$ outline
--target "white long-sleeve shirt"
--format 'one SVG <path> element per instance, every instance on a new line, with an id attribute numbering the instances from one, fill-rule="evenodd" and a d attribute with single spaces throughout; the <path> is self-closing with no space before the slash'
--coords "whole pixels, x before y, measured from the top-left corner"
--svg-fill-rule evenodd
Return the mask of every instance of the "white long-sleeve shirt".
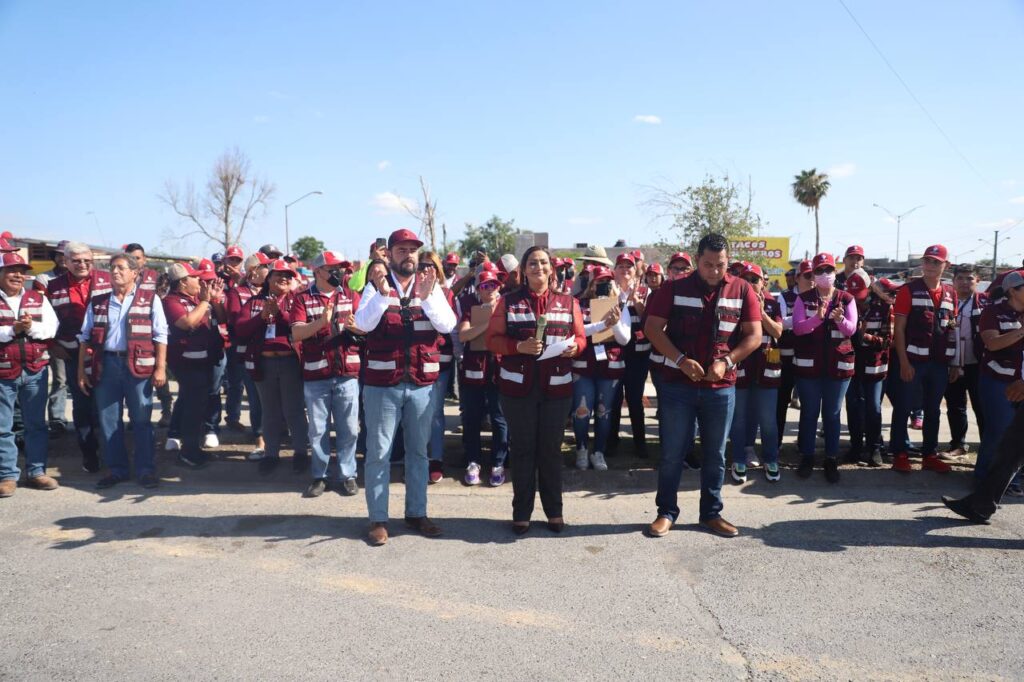
<path id="1" fill-rule="evenodd" d="M 26 336 L 40 341 L 52 339 L 55 335 L 58 327 L 58 321 L 55 313 L 48 299 L 44 296 L 41 311 L 42 321 L 33 323 Z M 0 294 L 14 313 L 16 321 L 21 315 L 20 309 L 24 291 L 24 287 L 20 292 L 12 296 L 0 289 Z M 0 328 L 0 343 L 6 343 L 14 340 L 14 330 L 13 325 Z"/>
<path id="2" fill-rule="evenodd" d="M 619 344 L 624 346 L 629 343 L 631 335 L 631 318 L 628 307 L 622 308 L 620 319 L 612 328 L 613 335 L 615 339 Z M 602 320 L 597 321 L 584 325 L 585 335 L 590 337 L 607 329 L 606 323 Z"/>
<path id="3" fill-rule="evenodd" d="M 429 296 L 419 303 L 425 315 L 438 333 L 445 334 L 451 333 L 456 327 L 457 319 L 440 286 L 435 285 Z M 373 286 L 368 286 L 364 291 L 359 307 L 355 314 L 355 326 L 368 333 L 376 328 L 391 302 L 388 296 L 380 295 Z M 412 298 L 415 290 L 416 280 L 413 276 L 404 292 L 391 273 L 389 274 L 392 286 L 400 295 Z"/>

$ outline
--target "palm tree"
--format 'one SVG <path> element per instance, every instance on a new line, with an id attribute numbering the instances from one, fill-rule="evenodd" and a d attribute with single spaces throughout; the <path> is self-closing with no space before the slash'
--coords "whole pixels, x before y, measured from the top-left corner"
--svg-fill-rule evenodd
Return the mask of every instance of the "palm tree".
<path id="1" fill-rule="evenodd" d="M 813 210 L 815 221 L 815 254 L 819 253 L 820 241 L 819 210 L 820 202 L 827 194 L 830 187 L 830 182 L 826 173 L 819 173 L 813 168 L 809 170 L 801 171 L 795 178 L 792 187 L 793 196 L 800 204 L 807 207 L 809 211 Z"/>

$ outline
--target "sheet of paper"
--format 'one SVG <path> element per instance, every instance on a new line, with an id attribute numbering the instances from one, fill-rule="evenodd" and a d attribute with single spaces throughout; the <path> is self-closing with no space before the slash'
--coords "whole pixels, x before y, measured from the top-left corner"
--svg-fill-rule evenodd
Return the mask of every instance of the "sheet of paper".
<path id="1" fill-rule="evenodd" d="M 543 360 L 559 356 L 566 351 L 569 347 L 575 343 L 575 337 L 564 339 L 562 339 L 546 347 L 538 359 Z"/>

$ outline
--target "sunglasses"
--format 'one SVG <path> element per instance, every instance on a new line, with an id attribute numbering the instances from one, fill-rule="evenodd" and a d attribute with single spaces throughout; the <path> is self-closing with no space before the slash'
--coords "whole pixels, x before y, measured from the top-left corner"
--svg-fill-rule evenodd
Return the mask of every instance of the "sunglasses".
<path id="1" fill-rule="evenodd" d="M 480 285 L 479 286 L 480 289 L 485 291 L 490 290 L 497 289 L 499 285 L 495 282 L 487 282 Z"/>
<path id="2" fill-rule="evenodd" d="M 807 272 L 809 273 L 804 273 L 799 276 L 804 279 L 808 279 L 808 280 L 813 278 L 813 273 Z"/>

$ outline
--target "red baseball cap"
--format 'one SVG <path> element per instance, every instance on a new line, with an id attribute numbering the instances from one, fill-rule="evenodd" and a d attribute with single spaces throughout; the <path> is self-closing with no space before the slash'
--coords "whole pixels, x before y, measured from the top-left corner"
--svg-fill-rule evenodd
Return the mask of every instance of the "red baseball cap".
<path id="1" fill-rule="evenodd" d="M 350 267 L 351 263 L 347 260 L 343 254 L 333 251 L 323 251 L 315 257 L 311 264 L 311 268 L 328 267 L 334 266 L 341 267 Z"/>
<path id="2" fill-rule="evenodd" d="M 477 274 L 477 286 L 485 282 L 498 282 L 498 276 L 496 272 L 491 270 L 483 270 Z"/>
<path id="3" fill-rule="evenodd" d="M 613 274 L 610 268 L 603 265 L 595 265 L 592 271 L 591 276 L 592 281 L 596 282 L 613 279 Z"/>
<path id="4" fill-rule="evenodd" d="M 233 258 L 244 259 L 244 252 L 239 246 L 235 245 L 227 248 L 224 254 L 225 259 Z"/>
<path id="5" fill-rule="evenodd" d="M 744 268 L 743 275 L 754 274 L 759 278 L 764 280 L 764 274 L 762 268 L 758 265 L 754 263 L 746 263 Z"/>
<path id="6" fill-rule="evenodd" d="M 692 260 L 689 254 L 685 252 L 675 252 L 669 259 L 668 264 L 671 265 L 674 261 L 678 260 L 682 260 L 686 261 L 687 265 L 692 266 Z"/>
<path id="7" fill-rule="evenodd" d="M 813 272 L 814 267 L 811 260 L 804 260 L 800 262 L 798 270 L 801 275 L 806 273 Z"/>
<path id="8" fill-rule="evenodd" d="M 632 255 L 635 261 L 640 261 L 644 260 L 644 255 L 640 249 L 635 249 L 637 250 L 632 251 Z"/>
<path id="9" fill-rule="evenodd" d="M 823 252 L 815 255 L 812 261 L 812 270 L 817 270 L 819 267 L 828 266 L 835 268 L 835 258 L 831 253 Z"/>
<path id="10" fill-rule="evenodd" d="M 0 268 L 17 267 L 22 267 L 27 271 L 31 271 L 32 267 L 28 264 L 18 252 L 14 251 L 4 251 L 2 254 L 2 259 Z"/>
<path id="11" fill-rule="evenodd" d="M 299 274 L 292 268 L 288 262 L 283 259 L 274 259 L 270 264 L 268 275 L 275 273 L 283 273 L 295 277 Z"/>
<path id="12" fill-rule="evenodd" d="M 845 279 L 845 290 L 857 300 L 862 300 L 867 297 L 870 289 L 870 277 L 866 271 L 859 267 Z"/>
<path id="13" fill-rule="evenodd" d="M 563 266 L 574 267 L 574 261 L 571 257 L 567 257 L 563 259 L 562 264 Z"/>
<path id="14" fill-rule="evenodd" d="M 460 262 L 460 258 L 458 254 L 454 252 L 449 252 L 446 256 L 443 263 L 458 265 Z"/>
<path id="15" fill-rule="evenodd" d="M 847 248 L 844 257 L 854 255 L 858 255 L 863 257 L 865 254 L 863 247 L 859 245 L 852 245 Z"/>
<path id="16" fill-rule="evenodd" d="M 167 272 L 168 276 L 171 281 L 178 281 L 186 277 L 193 276 L 199 276 L 199 271 L 193 268 L 189 262 L 178 262 L 173 264 L 169 267 Z"/>
<path id="17" fill-rule="evenodd" d="M 622 253 L 617 256 L 615 261 L 615 265 L 617 265 L 621 262 L 626 262 L 633 266 L 637 265 L 636 264 L 636 256 L 631 253 Z"/>
<path id="18" fill-rule="evenodd" d="M 4 232 L 0 233 L 0 238 L 7 239 L 9 240 L 14 238 L 12 232 L 8 231 L 2 231 Z"/>
<path id="19" fill-rule="evenodd" d="M 18 251 L 18 248 L 13 246 L 8 240 L 7 238 L 0 237 L 0 252 L 6 253 L 9 252 L 14 252 Z"/>
<path id="20" fill-rule="evenodd" d="M 197 274 L 201 280 L 209 281 L 217 278 L 216 268 L 212 260 L 208 259 L 202 259 L 199 264 L 197 271 Z"/>
<path id="21" fill-rule="evenodd" d="M 564 260 L 561 258 L 556 256 L 552 258 L 552 267 L 556 269 L 564 266 Z"/>
<path id="22" fill-rule="evenodd" d="M 394 231 L 388 238 L 388 249 L 392 249 L 395 244 L 403 242 L 413 242 L 419 247 L 423 246 L 423 243 L 413 231 L 403 228 Z"/>
<path id="23" fill-rule="evenodd" d="M 648 272 L 652 272 L 659 275 L 664 276 L 664 271 L 660 263 L 652 263 L 648 268 Z"/>
<path id="24" fill-rule="evenodd" d="M 930 258 L 944 262 L 948 262 L 948 249 L 943 245 L 938 244 L 927 247 L 922 257 L 923 258 Z"/>
<path id="25" fill-rule="evenodd" d="M 499 270 L 498 265 L 493 262 L 488 260 L 480 264 L 480 268 L 481 272 L 486 271 L 497 273 Z"/>

